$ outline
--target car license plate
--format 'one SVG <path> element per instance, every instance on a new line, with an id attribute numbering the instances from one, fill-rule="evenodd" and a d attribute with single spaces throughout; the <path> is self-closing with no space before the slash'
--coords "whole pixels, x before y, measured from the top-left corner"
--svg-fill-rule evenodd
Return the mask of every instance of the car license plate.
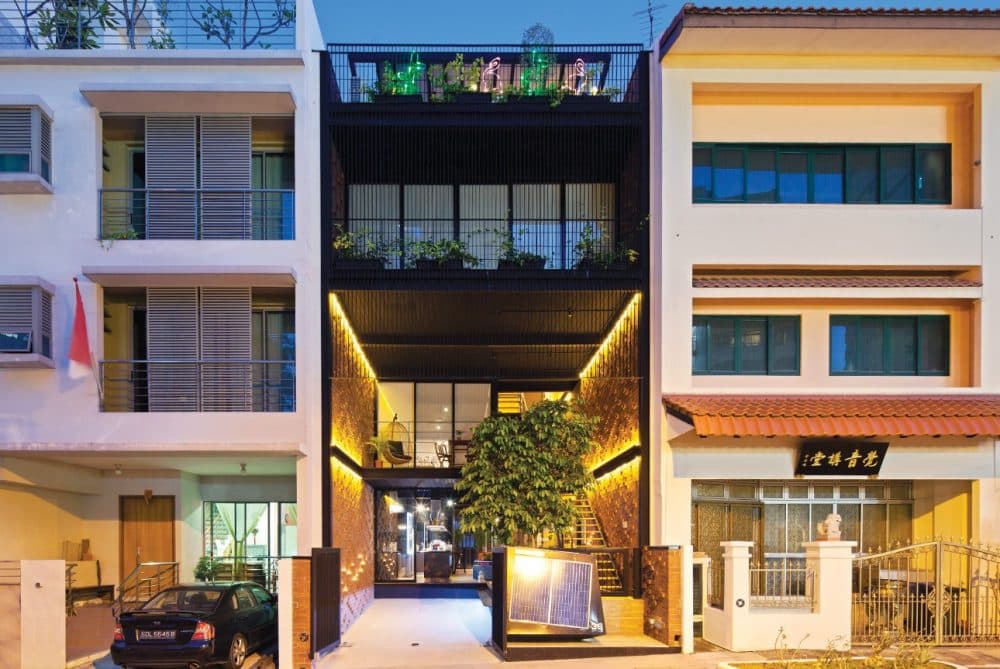
<path id="1" fill-rule="evenodd" d="M 141 641 L 146 640 L 175 640 L 176 630 L 138 630 L 137 638 Z"/>

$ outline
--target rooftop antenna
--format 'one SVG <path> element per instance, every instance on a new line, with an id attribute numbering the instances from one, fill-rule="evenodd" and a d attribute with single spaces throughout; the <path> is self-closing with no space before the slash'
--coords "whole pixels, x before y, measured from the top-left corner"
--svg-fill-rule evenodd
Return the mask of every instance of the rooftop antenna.
<path id="1" fill-rule="evenodd" d="M 643 10 L 633 12 L 633 16 L 638 17 L 646 17 L 648 21 L 648 40 L 649 48 L 652 48 L 654 39 L 654 26 L 658 21 L 658 17 L 657 13 L 668 8 L 668 4 L 665 3 L 653 5 L 653 0 L 647 0 L 647 7 Z"/>

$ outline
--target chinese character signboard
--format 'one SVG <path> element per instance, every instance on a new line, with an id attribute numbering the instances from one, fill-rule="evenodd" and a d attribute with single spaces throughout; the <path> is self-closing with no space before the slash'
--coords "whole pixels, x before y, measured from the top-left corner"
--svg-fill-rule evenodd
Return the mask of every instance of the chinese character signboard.
<path id="1" fill-rule="evenodd" d="M 800 445 L 794 475 L 851 476 L 871 476 L 879 473 L 888 448 L 888 443 L 848 442 L 827 441 L 823 442 L 806 442 Z"/>

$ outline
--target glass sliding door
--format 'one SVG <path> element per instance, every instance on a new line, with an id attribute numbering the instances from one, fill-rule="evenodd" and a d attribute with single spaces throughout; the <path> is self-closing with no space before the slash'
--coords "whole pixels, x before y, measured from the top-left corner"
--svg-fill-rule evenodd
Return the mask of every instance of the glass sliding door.
<path id="1" fill-rule="evenodd" d="M 455 573 L 461 564 L 461 551 L 456 539 L 461 540 L 454 491 L 450 489 L 417 490 L 409 489 L 391 489 L 382 491 L 376 497 L 376 580 L 383 582 L 403 581 L 414 582 L 446 582 L 463 576 Z"/>

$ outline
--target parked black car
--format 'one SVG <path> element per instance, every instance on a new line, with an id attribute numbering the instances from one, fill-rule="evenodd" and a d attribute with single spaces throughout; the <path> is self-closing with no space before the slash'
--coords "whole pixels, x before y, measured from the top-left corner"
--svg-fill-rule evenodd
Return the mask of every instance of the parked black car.
<path id="1" fill-rule="evenodd" d="M 110 650 L 113 661 L 123 667 L 138 667 L 186 666 L 191 669 L 223 664 L 229 669 L 240 669 L 247 655 L 256 649 L 274 642 L 277 636 L 277 599 L 255 583 L 233 583 L 228 584 L 180 585 L 164 590 L 136 610 L 120 615 Z"/>

